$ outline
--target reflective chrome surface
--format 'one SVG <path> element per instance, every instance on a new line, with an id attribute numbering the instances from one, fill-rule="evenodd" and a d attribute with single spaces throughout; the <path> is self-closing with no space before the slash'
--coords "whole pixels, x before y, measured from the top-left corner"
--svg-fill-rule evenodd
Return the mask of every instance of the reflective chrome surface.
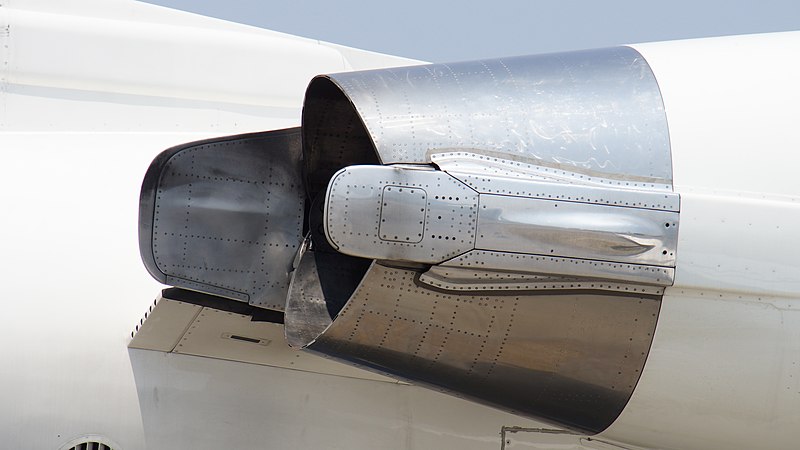
<path id="1" fill-rule="evenodd" d="M 467 149 L 474 153 L 490 154 L 578 172 L 650 184 L 671 185 L 672 178 L 667 124 L 657 83 L 646 61 L 633 48 L 619 47 L 586 51 L 445 64 L 437 64 L 328 75 L 316 78 L 307 91 L 306 105 L 316 105 L 323 99 L 337 113 L 322 117 L 315 108 L 304 114 L 304 140 L 311 143 L 306 150 L 312 155 L 325 151 L 337 154 L 340 146 L 359 152 L 373 144 L 383 164 L 402 162 L 418 163 L 429 162 L 429 154 L 439 149 Z M 311 162 L 311 169 L 329 170 L 322 165 Z M 363 121 L 364 134 L 356 117 Z"/>
<path id="2" fill-rule="evenodd" d="M 163 283 L 247 302 L 255 306 L 278 310 L 284 310 L 292 261 L 302 238 L 304 207 L 304 191 L 301 175 L 300 129 L 294 128 L 269 132 L 231 136 L 186 144 L 166 150 L 153 161 L 143 182 L 140 205 L 139 235 L 141 255 L 151 275 Z"/>
<path id="3" fill-rule="evenodd" d="M 342 253 L 365 258 L 426 263 L 437 263 L 468 251 L 474 247 L 478 199 L 477 192 L 442 171 L 412 169 L 405 167 L 369 166 L 353 166 L 342 170 L 335 175 L 329 184 L 325 207 L 325 231 L 330 243 Z"/>
<path id="4" fill-rule="evenodd" d="M 287 320 L 286 330 L 291 342 L 307 340 L 308 349 L 355 364 L 523 415 L 542 419 L 585 432 L 600 432 L 615 419 L 626 403 L 641 373 L 655 326 L 660 303 L 655 297 L 636 295 L 623 296 L 590 294 L 506 295 L 483 296 L 441 293 L 415 284 L 416 272 L 373 264 L 347 304 L 330 326 L 312 341 L 308 339 L 306 327 L 296 331 Z M 320 323 L 311 308 L 302 319 L 310 323 Z M 299 339 L 291 339 L 297 331 Z"/>
<path id="5" fill-rule="evenodd" d="M 325 232 L 330 243 L 341 253 L 358 257 L 392 261 L 436 264 L 475 251 L 491 252 L 496 258 L 460 259 L 459 265 L 485 271 L 503 271 L 518 274 L 544 274 L 589 279 L 590 283 L 577 285 L 603 289 L 630 290 L 619 282 L 665 286 L 671 284 L 676 252 L 679 214 L 673 211 L 680 204 L 677 196 L 668 192 L 646 191 L 582 185 L 575 181 L 568 183 L 512 178 L 496 166 L 494 173 L 477 176 L 404 166 L 351 166 L 338 172 L 329 184 L 325 206 Z M 475 289 L 539 289 L 555 285 L 547 283 L 485 283 L 486 277 L 478 276 L 481 281 L 475 285 L 441 279 L 446 272 L 434 271 L 419 280 L 440 288 Z M 552 270 L 559 267 L 554 261 L 580 266 L 580 270 L 569 267 L 565 273 Z M 599 279 L 616 283 L 598 283 Z"/>
<path id="6" fill-rule="evenodd" d="M 545 200 L 497 195 L 481 195 L 475 246 L 477 249 L 589 259 L 604 261 L 674 267 L 678 217 L 678 213 L 597 205 L 566 201 Z"/>

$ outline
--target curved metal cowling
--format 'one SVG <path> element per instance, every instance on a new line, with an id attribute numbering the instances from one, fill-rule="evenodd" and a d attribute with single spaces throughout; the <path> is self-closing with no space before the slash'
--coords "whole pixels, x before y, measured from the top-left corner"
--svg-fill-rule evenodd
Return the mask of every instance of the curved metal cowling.
<path id="1" fill-rule="evenodd" d="M 447 64 L 436 64 L 317 76 L 308 87 L 303 114 L 303 138 L 308 174 L 322 174 L 325 183 L 338 168 L 353 164 L 429 163 L 431 153 L 465 150 L 584 173 L 664 186 L 671 186 L 672 175 L 668 131 L 661 95 L 653 74 L 644 58 L 631 47 L 614 48 Z"/>
<path id="2" fill-rule="evenodd" d="M 632 393 L 644 365 L 655 328 L 661 297 L 653 292 L 614 292 L 571 289 L 570 283 L 555 283 L 545 291 L 466 293 L 439 289 L 419 281 L 427 266 L 366 260 L 342 254 L 330 246 L 322 229 L 323 196 L 331 176 L 344 167 L 361 164 L 431 164 L 437 154 L 469 153 L 571 174 L 564 186 L 579 185 L 584 177 L 603 180 L 634 192 L 671 192 L 672 174 L 667 126 L 659 90 L 649 66 L 634 49 L 620 48 L 453 64 L 442 64 L 329 75 L 314 78 L 308 89 L 303 114 L 303 149 L 308 191 L 315 200 L 310 217 L 310 248 L 297 260 L 286 307 L 286 331 L 289 344 L 520 414 L 592 434 L 603 430 L 617 418 Z"/>

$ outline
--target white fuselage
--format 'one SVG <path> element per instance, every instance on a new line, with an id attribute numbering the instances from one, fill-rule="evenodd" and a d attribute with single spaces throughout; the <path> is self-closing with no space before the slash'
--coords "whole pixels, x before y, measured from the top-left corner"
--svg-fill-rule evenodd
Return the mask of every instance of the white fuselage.
<path id="1" fill-rule="evenodd" d="M 800 102 L 800 61 L 794 56 L 800 48 L 800 33 L 773 34 L 634 45 L 651 65 L 662 92 L 670 133 L 675 191 L 681 195 L 681 224 L 675 285 L 666 290 L 652 347 L 640 382 L 624 412 L 603 436 L 641 445 L 669 448 L 790 448 L 800 436 L 795 425 L 800 422 L 800 231 L 800 181 L 796 175 L 800 160 L 800 142 L 794 110 Z"/>

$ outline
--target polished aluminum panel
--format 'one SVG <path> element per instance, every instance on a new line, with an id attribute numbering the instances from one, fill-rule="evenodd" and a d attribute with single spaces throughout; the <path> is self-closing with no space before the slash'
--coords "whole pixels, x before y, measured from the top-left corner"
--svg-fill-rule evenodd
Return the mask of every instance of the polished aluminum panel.
<path id="1" fill-rule="evenodd" d="M 325 232 L 331 244 L 341 252 L 356 257 L 425 263 L 438 263 L 474 248 L 478 195 L 473 190 L 444 172 L 431 170 L 421 170 L 405 167 L 373 166 L 351 166 L 336 173 L 328 186 L 325 209 Z"/>
<path id="2" fill-rule="evenodd" d="M 491 177 L 465 174 L 458 172 L 447 172 L 480 193 L 505 195 L 555 200 L 560 200 L 611 206 L 622 206 L 632 208 L 662 210 L 674 212 L 679 212 L 679 196 L 673 193 L 640 191 L 629 190 L 542 181 L 515 179 L 495 176 Z"/>
<path id="3" fill-rule="evenodd" d="M 442 263 L 441 267 L 478 268 L 509 272 L 574 277 L 599 281 L 606 280 L 622 281 L 637 284 L 643 284 L 659 286 L 668 286 L 673 284 L 675 269 L 671 267 L 664 267 L 621 263 L 573 258 L 480 250 L 474 250 Z"/>
<path id="4" fill-rule="evenodd" d="M 678 213 L 562 201 L 546 200 L 499 195 L 481 195 L 475 248 L 486 250 L 590 259 L 603 261 L 674 267 L 677 238 Z"/>
<path id="5" fill-rule="evenodd" d="M 633 292 L 643 294 L 658 295 L 663 294 L 663 288 L 652 286 L 616 282 L 611 280 L 572 277 L 556 275 L 545 275 L 510 272 L 491 271 L 468 268 L 462 268 L 439 265 L 435 265 L 419 276 L 418 281 L 432 287 L 448 291 L 480 291 L 484 294 L 498 294 L 490 291 L 538 291 L 595 290 L 625 292 Z"/>
<path id="6" fill-rule="evenodd" d="M 429 152 L 429 158 L 439 169 L 449 173 L 457 173 L 469 175 L 489 175 L 494 177 L 515 178 L 529 181 L 534 180 L 583 185 L 589 187 L 604 187 L 612 189 L 633 190 L 646 195 L 650 191 L 673 192 L 670 184 L 659 184 L 637 179 L 631 176 L 611 178 L 604 174 L 584 170 L 579 172 L 557 168 L 540 161 L 533 164 L 513 155 L 497 154 L 503 156 L 492 156 L 494 152 L 484 151 L 477 152 L 463 151 L 450 151 L 446 149 L 439 149 Z M 664 209 L 673 209 L 673 206 L 668 206 Z"/>
<path id="7" fill-rule="evenodd" d="M 525 260 L 503 258 L 475 260 L 463 259 L 461 265 L 481 270 L 571 276 L 590 279 L 587 288 L 629 290 L 626 283 L 666 286 L 672 283 L 672 276 L 659 269 L 671 269 L 675 266 L 679 213 L 660 208 L 679 206 L 677 195 L 667 192 L 641 191 L 488 175 L 474 176 L 408 166 L 354 166 L 339 170 L 329 185 L 325 207 L 325 232 L 328 240 L 339 252 L 357 257 L 391 261 L 436 264 L 469 252 L 480 250 L 498 255 L 511 254 L 525 255 Z M 467 288 L 507 289 L 538 288 L 551 285 L 538 283 L 510 284 L 482 283 Z M 430 274 L 422 279 L 442 288 L 464 284 L 435 282 Z M 550 270 L 559 266 L 552 261 L 569 261 L 567 273 Z M 460 182 L 455 176 L 464 178 L 472 187 Z M 583 270 L 575 270 L 571 264 L 578 264 Z"/>
<path id="8" fill-rule="evenodd" d="M 361 366 L 529 417 L 540 419 L 583 432 L 598 433 L 611 424 L 624 407 L 640 376 L 653 335 L 660 303 L 656 297 L 643 295 L 604 295 L 585 293 L 506 295 L 487 296 L 444 293 L 416 284 L 416 271 L 390 268 L 374 263 L 346 305 L 320 335 L 310 339 L 307 328 L 296 329 L 289 325 L 301 321 L 324 324 L 329 318 L 316 319 L 313 314 L 328 314 L 320 308 L 290 308 L 287 317 L 301 310 L 305 316 L 287 320 L 287 334 L 295 345 L 304 340 L 308 349 Z M 296 340 L 290 337 L 299 330 Z"/>
<path id="9" fill-rule="evenodd" d="M 680 212 L 680 196 L 672 192 L 653 188 L 651 184 L 643 187 L 635 183 L 585 176 L 577 173 L 551 169 L 468 153 L 459 153 L 457 158 L 451 156 L 443 161 L 439 161 L 438 167 L 471 187 L 479 193 L 496 194 L 558 200 L 563 200 L 625 207 L 662 210 Z"/>
<path id="10" fill-rule="evenodd" d="M 322 100 L 334 105 L 341 114 L 322 117 L 314 107 L 304 111 L 304 140 L 315 144 L 327 140 L 360 152 L 372 143 L 382 163 L 422 163 L 430 161 L 429 154 L 439 149 L 467 149 L 474 153 L 484 153 L 587 174 L 601 174 L 609 178 L 670 186 L 672 178 L 667 122 L 657 83 L 646 61 L 631 47 L 619 47 L 575 52 L 445 64 L 436 64 L 327 75 L 313 79 L 306 96 L 306 105 L 316 105 Z M 312 155 L 322 151 L 322 145 L 311 144 L 307 149 Z M 365 137 L 354 117 L 360 118 L 369 139 Z M 333 93 L 337 88 L 344 94 L 344 99 Z"/>
<path id="11" fill-rule="evenodd" d="M 302 179 L 300 129 L 294 129 L 230 136 L 185 144 L 164 151 L 152 162 L 142 185 L 139 220 L 139 238 L 142 258 L 150 274 L 162 283 L 243 301 L 255 306 L 277 310 L 284 310 L 292 262 L 302 239 L 305 194 Z"/>

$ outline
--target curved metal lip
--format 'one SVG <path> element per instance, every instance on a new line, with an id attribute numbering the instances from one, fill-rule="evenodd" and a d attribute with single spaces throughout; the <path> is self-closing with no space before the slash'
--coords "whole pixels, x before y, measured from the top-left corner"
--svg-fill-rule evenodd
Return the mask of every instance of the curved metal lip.
<path id="1" fill-rule="evenodd" d="M 664 113 L 663 118 L 666 131 L 665 135 L 667 142 L 667 150 L 669 154 L 670 169 L 670 173 L 673 174 L 674 162 L 671 149 L 671 135 L 669 131 L 669 118 L 666 112 L 666 107 L 664 100 L 663 93 L 659 82 L 658 77 L 645 57 L 637 49 L 630 45 L 622 45 L 619 47 L 624 47 L 629 49 L 638 54 L 651 73 L 655 83 L 655 87 L 658 93 L 658 100 Z M 672 185 L 674 179 L 670 179 L 670 188 Z"/>
<path id="2" fill-rule="evenodd" d="M 350 95 L 340 82 L 334 78 L 334 74 L 321 74 L 312 78 L 306 89 L 306 96 L 304 99 L 303 113 L 301 115 L 301 127 L 303 139 L 303 154 L 307 154 L 306 140 L 305 138 L 307 129 L 306 104 L 308 100 L 308 92 L 312 86 L 320 80 L 323 80 L 332 83 L 347 100 L 358 118 L 360 125 L 367 133 L 373 152 L 381 165 L 386 164 L 378 151 L 370 130 L 363 118 L 363 113 L 353 101 Z"/>
<path id="3" fill-rule="evenodd" d="M 325 196 L 325 202 L 327 205 L 330 201 L 330 198 L 332 194 L 332 188 L 334 185 L 333 181 L 338 177 L 342 175 L 348 168 L 342 168 L 335 173 L 331 178 L 326 189 Z M 338 251 L 340 247 L 337 243 L 332 240 L 328 233 L 323 233 L 329 245 Z M 324 208 L 323 223 L 326 224 L 329 222 L 329 212 L 328 208 Z"/>
<path id="4" fill-rule="evenodd" d="M 355 112 L 363 129 L 368 131 L 368 135 L 374 151 L 378 157 L 381 164 L 385 164 L 377 150 L 370 128 L 363 118 L 364 117 L 363 112 L 353 100 L 349 92 L 335 77 L 336 74 L 322 74 L 314 77 L 309 83 L 307 90 L 310 89 L 311 85 L 320 80 L 324 80 L 333 84 L 348 101 Z M 302 119 L 306 117 L 304 114 L 301 120 L 302 127 L 305 131 L 305 124 Z M 361 71 L 358 73 L 369 72 L 371 71 Z"/>

